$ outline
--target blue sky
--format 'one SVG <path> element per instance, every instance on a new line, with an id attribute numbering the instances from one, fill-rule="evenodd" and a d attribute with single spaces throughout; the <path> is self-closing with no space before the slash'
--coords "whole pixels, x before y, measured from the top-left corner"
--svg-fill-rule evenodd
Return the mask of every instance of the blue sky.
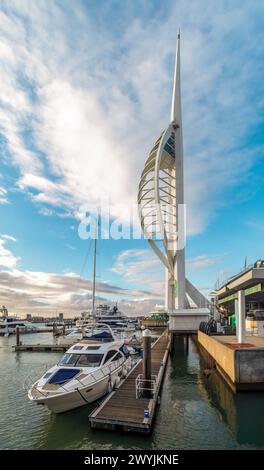
<path id="1" fill-rule="evenodd" d="M 91 243 L 78 237 L 79 211 L 83 204 L 98 204 L 102 195 L 110 200 L 117 215 L 120 201 L 128 207 L 135 202 L 138 179 L 148 151 L 169 120 L 176 33 L 181 28 L 182 99 L 188 239 L 186 252 L 188 277 L 206 294 L 217 282 L 243 268 L 245 255 L 250 263 L 263 256 L 264 219 L 263 215 L 264 151 L 264 4 L 260 1 L 171 1 L 54 1 L 1 1 L 0 13 L 0 302 L 19 314 L 62 311 L 73 313 L 90 307 Z M 98 244 L 98 298 L 113 301 L 117 300 L 128 313 L 144 313 L 163 301 L 163 268 L 142 240 L 103 240 Z M 126 211 L 122 211 L 123 221 L 127 223 Z"/>

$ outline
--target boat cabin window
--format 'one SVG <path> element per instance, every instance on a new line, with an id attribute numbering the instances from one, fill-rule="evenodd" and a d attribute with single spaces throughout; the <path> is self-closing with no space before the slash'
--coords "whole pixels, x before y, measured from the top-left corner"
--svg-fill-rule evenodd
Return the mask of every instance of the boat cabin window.
<path id="1" fill-rule="evenodd" d="M 116 352 L 118 353 L 114 356 L 113 357 L 111 361 L 111 362 L 114 361 L 121 359 L 123 357 L 121 353 L 120 352 Z"/>
<path id="2" fill-rule="evenodd" d="M 103 356 L 102 354 L 82 354 L 78 360 L 76 365 L 86 367 L 99 367 L 101 363 Z"/>
<path id="3" fill-rule="evenodd" d="M 75 366 L 76 363 L 80 356 L 79 354 L 72 354 L 66 353 L 62 358 L 59 363 L 59 365 L 68 366 Z"/>
<path id="4" fill-rule="evenodd" d="M 108 362 L 112 357 L 113 359 L 114 354 L 115 356 L 117 352 L 116 350 L 110 350 L 107 354 L 104 361 L 104 364 Z"/>
<path id="5" fill-rule="evenodd" d="M 120 348 L 120 350 L 124 355 L 127 359 L 130 355 L 129 351 L 125 344 L 123 344 Z"/>
<path id="6" fill-rule="evenodd" d="M 74 366 L 93 367 L 99 367 L 102 360 L 103 356 L 102 354 L 72 354 L 66 353 L 62 358 L 60 362 L 59 363 L 60 366 Z"/>

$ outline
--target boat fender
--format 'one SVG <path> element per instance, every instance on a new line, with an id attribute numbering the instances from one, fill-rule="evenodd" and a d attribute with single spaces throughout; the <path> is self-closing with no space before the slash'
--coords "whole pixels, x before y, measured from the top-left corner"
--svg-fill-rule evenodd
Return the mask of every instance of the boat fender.
<path id="1" fill-rule="evenodd" d="M 128 372 L 125 366 L 124 368 L 123 366 L 122 371 L 122 376 L 124 379 L 127 375 L 127 371 Z"/>
<path id="2" fill-rule="evenodd" d="M 120 383 L 121 380 L 120 377 L 117 377 L 115 381 L 114 388 L 117 388 Z"/>
<path id="3" fill-rule="evenodd" d="M 113 390 L 114 386 L 112 381 L 110 377 L 108 384 L 108 393 L 110 394 Z"/>

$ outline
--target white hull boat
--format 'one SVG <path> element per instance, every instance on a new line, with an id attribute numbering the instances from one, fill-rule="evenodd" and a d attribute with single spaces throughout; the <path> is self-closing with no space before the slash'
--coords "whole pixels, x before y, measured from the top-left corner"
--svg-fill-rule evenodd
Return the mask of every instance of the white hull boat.
<path id="1" fill-rule="evenodd" d="M 58 337 L 57 343 L 60 345 L 65 345 L 70 347 L 71 345 L 84 339 L 89 339 L 95 341 L 107 341 L 105 340 L 111 341 L 114 339 L 113 332 L 109 325 L 104 324 L 90 323 L 89 326 L 78 327 L 74 327 L 68 334 L 64 335 Z"/>
<path id="2" fill-rule="evenodd" d="M 37 328 L 31 325 L 29 322 L 20 320 L 16 317 L 9 317 L 3 318 L 3 316 L 0 320 L 0 336 L 5 336 L 7 337 L 11 335 L 16 333 L 16 327 L 20 327 L 19 328 L 20 333 L 33 333 L 37 331 Z"/>
<path id="3" fill-rule="evenodd" d="M 39 404 L 46 405 L 49 409 L 55 413 L 61 413 L 94 402 L 106 394 L 111 392 L 120 382 L 121 378 L 125 377 L 132 366 L 131 357 L 123 341 L 115 340 L 108 342 L 97 342 L 89 340 L 83 340 L 70 347 L 62 358 L 60 362 L 47 371 L 38 381 L 34 383 L 28 392 L 28 396 L 31 401 Z"/>

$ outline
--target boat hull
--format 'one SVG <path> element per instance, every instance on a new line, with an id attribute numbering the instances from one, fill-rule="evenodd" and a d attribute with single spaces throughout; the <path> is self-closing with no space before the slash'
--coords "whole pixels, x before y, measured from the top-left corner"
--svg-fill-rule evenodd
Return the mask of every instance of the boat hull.
<path id="1" fill-rule="evenodd" d="M 93 384 L 70 391 L 66 393 L 54 395 L 43 397 L 35 397 L 31 390 L 29 391 L 28 396 L 30 400 L 38 404 L 46 405 L 51 411 L 57 414 L 65 412 L 94 402 L 102 397 L 106 394 L 110 392 L 115 385 L 117 380 L 121 376 L 122 372 L 122 367 L 117 368 L 111 375 L 111 381 L 108 375 L 101 380 Z"/>

